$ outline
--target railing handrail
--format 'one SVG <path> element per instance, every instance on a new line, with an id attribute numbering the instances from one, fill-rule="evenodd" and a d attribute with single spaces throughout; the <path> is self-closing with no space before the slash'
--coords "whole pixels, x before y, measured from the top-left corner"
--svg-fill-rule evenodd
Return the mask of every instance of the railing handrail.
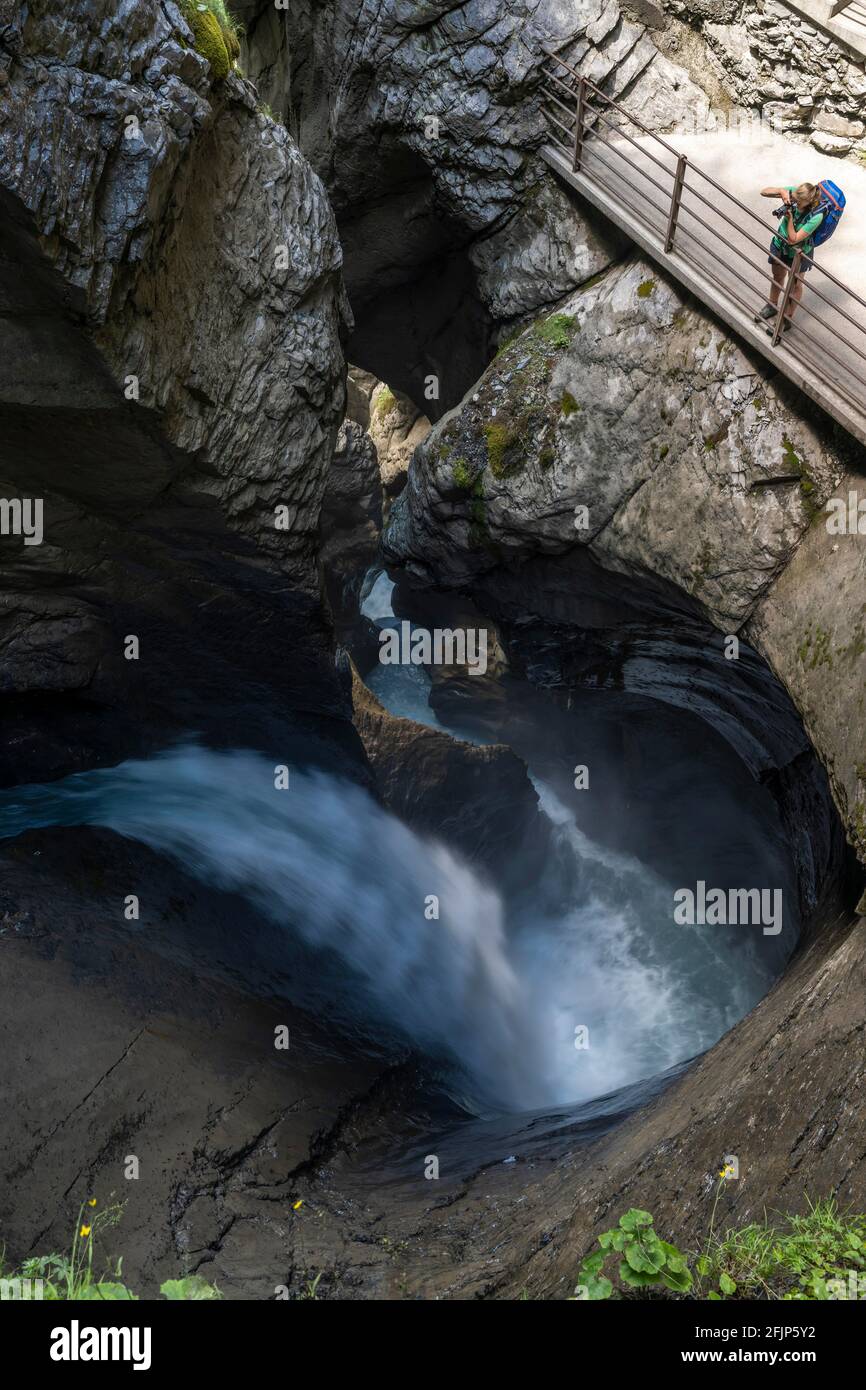
<path id="1" fill-rule="evenodd" d="M 681 152 L 645 125 L 588 78 L 563 59 L 549 45 L 542 45 L 543 51 L 566 69 L 596 95 L 621 114 L 648 137 L 655 141 L 678 159 Z M 770 231 L 774 237 L 779 235 L 771 223 L 762 217 L 693 161 L 689 159 L 689 170 L 704 179 L 719 192 L 764 229 Z M 830 271 L 816 263 L 815 268 L 866 308 L 866 300 L 850 287 L 833 275 Z M 728 217 L 730 225 L 742 230 Z M 631 138 L 624 132 L 620 133 L 627 139 Z"/>
<path id="2" fill-rule="evenodd" d="M 802 276 L 803 247 L 793 242 L 679 150 L 655 133 L 547 44 L 543 53 L 576 81 L 576 87 L 545 67 L 541 70 L 548 88 L 553 84 L 568 94 L 575 104 L 573 110 L 548 89 L 544 100 L 554 103 L 572 119 L 570 128 L 548 111 L 547 118 L 574 145 L 571 151 L 565 141 L 552 134 L 550 139 L 571 159 L 573 172 L 580 170 L 586 138 L 595 137 L 591 146 L 595 160 L 616 177 L 614 168 L 599 152 L 605 147 L 668 199 L 669 207 L 662 207 L 646 193 L 643 202 L 668 223 L 662 239 L 665 254 L 672 252 L 682 213 L 712 233 L 716 229 L 682 198 L 684 193 L 707 207 L 726 232 L 728 228 L 763 253 L 761 264 L 732 240 L 729 249 L 764 280 L 772 280 L 765 261 L 766 240 L 761 241 L 728 212 L 726 205 L 732 205 L 776 240 L 785 241 L 794 255 L 789 259 L 777 256 L 771 246 L 768 261 L 783 268 L 785 273 L 775 317 L 769 330 L 774 348 L 779 345 L 791 297 Z M 591 94 L 610 107 L 677 162 L 673 170 L 589 100 Z M 799 308 L 866 364 L 866 352 L 808 306 L 801 303 Z M 748 307 L 731 286 L 719 281 L 692 251 L 687 258 L 712 284 L 743 310 Z M 817 350 L 844 370 L 866 397 L 866 379 L 851 362 L 846 363 L 825 343 Z M 622 149 L 624 141 L 635 148 L 674 182 L 670 191 Z M 866 299 L 813 260 L 810 266 L 828 279 L 850 303 L 866 307 Z M 866 327 L 815 285 L 810 292 L 862 334 L 866 334 Z M 866 416 L 863 399 L 853 395 L 844 384 L 828 377 L 828 384 L 852 402 L 860 415 Z M 721 201 L 712 201 L 686 180 L 692 175 L 703 180 L 721 196 Z M 594 176 L 615 198 L 619 196 L 606 177 Z M 606 138 L 599 125 L 607 127 L 619 138 Z M 695 240 L 696 233 L 682 227 L 682 234 Z"/>

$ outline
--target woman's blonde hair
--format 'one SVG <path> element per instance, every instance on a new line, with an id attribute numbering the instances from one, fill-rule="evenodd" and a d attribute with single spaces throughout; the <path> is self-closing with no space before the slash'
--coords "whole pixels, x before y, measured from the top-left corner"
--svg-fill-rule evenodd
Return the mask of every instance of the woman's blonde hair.
<path id="1" fill-rule="evenodd" d="M 808 210 L 812 211 L 816 210 L 820 200 L 820 188 L 812 183 L 804 182 L 795 190 L 798 195 L 804 193 L 809 196 Z"/>

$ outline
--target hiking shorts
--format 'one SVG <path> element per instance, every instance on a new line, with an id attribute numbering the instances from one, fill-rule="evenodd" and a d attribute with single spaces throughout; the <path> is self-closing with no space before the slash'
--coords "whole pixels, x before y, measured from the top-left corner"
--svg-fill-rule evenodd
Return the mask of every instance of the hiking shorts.
<path id="1" fill-rule="evenodd" d="M 772 265 L 781 260 L 785 265 L 789 269 L 793 261 L 793 257 L 787 257 L 774 251 L 772 241 L 768 258 L 768 263 Z M 800 267 L 800 271 L 803 275 L 813 268 L 813 258 L 804 255 L 801 259 Z"/>

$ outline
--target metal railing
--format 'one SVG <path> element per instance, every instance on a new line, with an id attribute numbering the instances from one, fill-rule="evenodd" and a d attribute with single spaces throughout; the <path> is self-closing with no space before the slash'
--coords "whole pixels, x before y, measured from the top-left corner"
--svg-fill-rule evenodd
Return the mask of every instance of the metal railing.
<path id="1" fill-rule="evenodd" d="M 770 240 L 787 241 L 777 230 L 661 136 L 657 136 L 551 48 L 546 48 L 542 79 L 542 93 L 550 140 L 573 174 L 599 185 L 613 202 L 640 218 L 664 258 L 671 256 L 674 275 L 677 259 L 685 259 L 722 297 L 755 319 L 756 309 L 777 286 L 776 314 L 768 326 L 771 347 L 780 353 L 779 368 L 800 379 L 804 367 L 843 399 L 866 424 L 866 301 L 815 261 L 807 264 L 799 245 L 788 244 L 793 254 L 783 259 L 771 251 Z M 796 351 L 785 329 L 792 297 L 801 294 L 807 270 L 810 274 L 808 297 L 797 304 L 797 326 L 807 318 L 810 326 L 795 333 Z M 706 302 L 714 308 L 714 296 L 708 292 Z M 819 307 L 830 313 L 829 319 L 818 312 Z"/>

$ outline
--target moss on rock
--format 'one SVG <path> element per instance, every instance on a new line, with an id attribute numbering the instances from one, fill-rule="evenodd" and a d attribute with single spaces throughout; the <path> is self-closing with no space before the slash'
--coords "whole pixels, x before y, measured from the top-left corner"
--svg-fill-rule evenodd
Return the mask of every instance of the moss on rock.
<path id="1" fill-rule="evenodd" d="M 397 407 L 397 400 L 392 390 L 387 385 L 382 388 L 377 397 L 374 407 L 373 412 L 376 417 L 383 418 L 392 412 Z"/>
<path id="2" fill-rule="evenodd" d="M 452 475 L 455 486 L 463 490 L 468 491 L 472 488 L 473 482 L 473 477 L 466 459 L 462 457 L 458 457 L 454 462 L 452 471 Z"/>
<path id="3" fill-rule="evenodd" d="M 236 29 L 230 21 L 224 6 L 220 7 L 221 13 L 225 18 L 223 23 L 213 6 L 204 5 L 198 0 L 181 0 L 180 9 L 193 34 L 196 50 L 208 61 L 213 77 L 217 80 L 225 79 L 241 51 Z"/>
<path id="4" fill-rule="evenodd" d="M 533 330 L 536 336 L 546 342 L 556 347 L 563 348 L 568 346 L 579 327 L 574 316 L 558 313 L 536 323 Z"/>

